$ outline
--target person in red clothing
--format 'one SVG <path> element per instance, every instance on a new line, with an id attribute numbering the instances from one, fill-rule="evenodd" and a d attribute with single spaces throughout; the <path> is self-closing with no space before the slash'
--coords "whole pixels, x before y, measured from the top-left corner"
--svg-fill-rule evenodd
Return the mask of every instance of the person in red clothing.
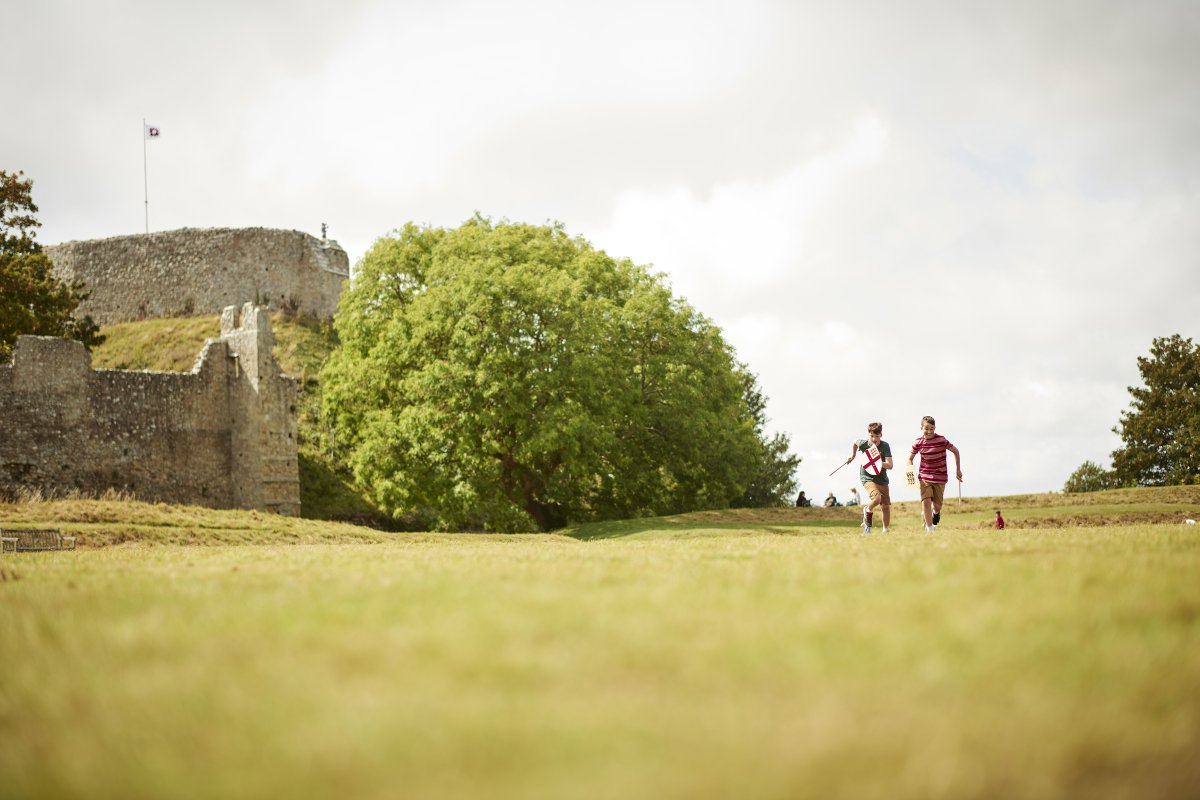
<path id="1" fill-rule="evenodd" d="M 918 476 L 923 506 L 925 532 L 933 532 L 940 521 L 940 513 L 943 502 L 945 485 L 948 480 L 946 458 L 947 450 L 955 455 L 956 463 L 956 476 L 958 481 L 962 482 L 961 458 L 959 450 L 946 438 L 936 433 L 936 424 L 933 417 L 926 416 L 922 418 L 922 435 L 912 446 L 908 460 L 909 468 L 913 466 L 914 458 L 919 455 L 920 459 Z"/>
<path id="2" fill-rule="evenodd" d="M 996 529 L 1001 530 L 1005 529 L 1005 522 L 1001 514 L 1000 510 L 996 510 L 996 518 L 995 525 Z"/>

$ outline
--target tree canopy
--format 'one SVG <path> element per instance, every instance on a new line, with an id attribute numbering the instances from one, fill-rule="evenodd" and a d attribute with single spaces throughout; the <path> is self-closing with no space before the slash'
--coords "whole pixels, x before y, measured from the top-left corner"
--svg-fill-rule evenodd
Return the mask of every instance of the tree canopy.
<path id="1" fill-rule="evenodd" d="M 561 227 L 498 223 L 478 216 L 454 230 L 409 225 L 378 241 L 357 266 L 355 280 L 342 298 L 335 324 L 342 344 L 322 373 L 325 409 L 345 444 L 356 475 L 378 503 L 397 514 L 417 508 L 431 509 L 443 529 L 479 525 L 496 530 L 552 529 L 569 523 L 728 506 L 752 490 L 756 500 L 789 494 L 795 462 L 787 453 L 787 437 L 764 438 L 764 399 L 715 326 L 669 290 L 661 278 L 626 260 L 614 259 Z"/>
<path id="2" fill-rule="evenodd" d="M 38 210 L 32 199 L 32 180 L 23 178 L 23 173 L 0 171 L 0 362 L 7 361 L 18 335 L 63 336 L 80 340 L 89 349 L 104 340 L 90 316 L 78 320 L 73 316 L 78 306 L 87 296 L 82 283 L 65 284 L 51 274 L 51 263 L 35 239 L 35 229 L 41 226 L 36 217 Z"/>
<path id="3" fill-rule="evenodd" d="M 1092 461 L 1086 459 L 1065 482 L 1063 492 L 1068 493 L 1084 493 L 1116 488 L 1119 484 L 1114 474 Z"/>
<path id="4" fill-rule="evenodd" d="M 1196 483 L 1200 480 L 1200 462 L 1196 459 L 1200 450 L 1200 346 L 1177 334 L 1153 339 L 1149 357 L 1138 357 L 1137 364 L 1144 386 L 1127 388 L 1132 397 L 1131 408 L 1122 413 L 1119 424 L 1112 429 L 1122 437 L 1125 446 L 1113 452 L 1113 471 L 1118 482 L 1125 485 L 1172 485 Z"/>

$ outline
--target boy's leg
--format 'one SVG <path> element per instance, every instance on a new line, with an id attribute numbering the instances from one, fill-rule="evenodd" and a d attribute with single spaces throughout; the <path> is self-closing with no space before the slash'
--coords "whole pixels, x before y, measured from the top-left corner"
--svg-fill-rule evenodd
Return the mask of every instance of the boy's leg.
<path id="1" fill-rule="evenodd" d="M 934 484 L 931 499 L 932 511 L 931 524 L 935 527 L 940 521 L 940 512 L 943 504 L 944 496 L 945 484 Z"/>
<path id="2" fill-rule="evenodd" d="M 920 488 L 923 512 L 924 528 L 929 529 L 932 525 L 932 501 L 934 485 L 921 480 Z"/>
<path id="3" fill-rule="evenodd" d="M 882 508 L 883 525 L 885 533 L 890 525 L 890 487 L 886 484 L 878 486 L 880 497 L 880 504 Z"/>
<path id="4" fill-rule="evenodd" d="M 868 528 L 872 525 L 873 513 L 874 509 L 887 502 L 886 485 L 881 485 L 869 480 L 864 480 L 863 485 L 868 494 L 868 501 L 864 506 L 864 526 Z M 884 528 L 888 525 L 890 509 L 888 505 L 884 505 Z"/>
<path id="5" fill-rule="evenodd" d="M 882 501 L 879 485 L 872 481 L 866 481 L 863 486 L 868 490 L 869 499 L 869 505 L 872 510 L 881 505 Z"/>

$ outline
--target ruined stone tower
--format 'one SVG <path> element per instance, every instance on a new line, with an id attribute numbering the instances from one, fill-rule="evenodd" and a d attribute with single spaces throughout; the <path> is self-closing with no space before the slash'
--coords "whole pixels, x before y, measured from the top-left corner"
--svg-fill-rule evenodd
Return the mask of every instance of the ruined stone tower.
<path id="1" fill-rule="evenodd" d="M 220 313 L 223 308 L 250 300 L 273 309 L 284 308 L 320 318 L 332 317 L 349 272 L 348 255 L 335 241 L 317 238 L 299 231 L 261 228 L 217 229 L 185 229 L 66 243 L 44 247 L 57 278 L 70 282 L 81 279 L 92 294 L 79 308 L 78 315 L 89 315 L 101 326 L 137 320 Z"/>
<path id="2" fill-rule="evenodd" d="M 79 491 L 96 494 L 110 488 L 127 491 L 142 500 L 196 504 L 221 508 L 257 509 L 291 515 L 300 514 L 296 416 L 297 381 L 282 374 L 272 355 L 273 337 L 267 309 L 248 302 L 240 312 L 229 306 L 222 314 L 220 338 L 208 340 L 190 374 L 91 369 L 90 355 L 79 342 L 51 337 L 19 336 L 10 363 L 0 367 L 0 491 L 34 487 L 51 494 Z"/>

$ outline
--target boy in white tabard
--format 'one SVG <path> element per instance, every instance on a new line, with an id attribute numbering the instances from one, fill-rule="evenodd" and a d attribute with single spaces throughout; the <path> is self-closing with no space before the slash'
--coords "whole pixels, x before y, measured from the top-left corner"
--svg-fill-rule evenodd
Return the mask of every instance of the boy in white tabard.
<path id="1" fill-rule="evenodd" d="M 857 440 L 852 443 L 852 452 L 846 463 L 850 463 L 861 454 L 859 478 L 869 496 L 869 502 L 863 505 L 863 517 L 862 528 L 865 535 L 872 532 L 873 509 L 878 506 L 882 506 L 883 532 L 886 533 L 890 524 L 890 495 L 887 471 L 893 467 L 892 454 L 889 443 L 882 440 L 882 423 L 872 422 L 867 425 L 868 438 Z"/>

